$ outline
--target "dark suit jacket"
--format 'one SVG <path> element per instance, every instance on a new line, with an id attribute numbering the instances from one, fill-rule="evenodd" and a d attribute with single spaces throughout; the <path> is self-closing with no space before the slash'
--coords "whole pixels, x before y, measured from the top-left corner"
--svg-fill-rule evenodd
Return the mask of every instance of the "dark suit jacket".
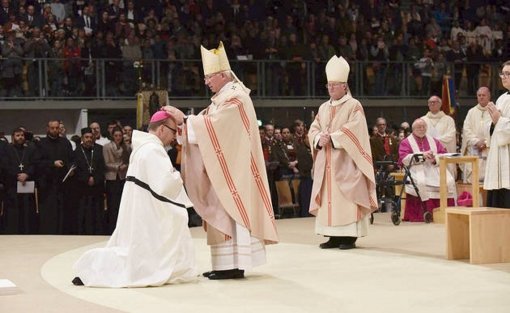
<path id="1" fill-rule="evenodd" d="M 86 27 L 86 23 L 85 18 L 84 16 L 80 16 L 76 18 L 75 22 L 75 26 L 82 28 Z M 89 16 L 90 22 L 90 28 L 95 32 L 97 29 L 97 24 L 94 18 Z"/>
<path id="2" fill-rule="evenodd" d="M 372 158 L 375 166 L 376 161 L 398 161 L 398 147 L 399 143 L 397 138 L 393 136 L 388 135 L 390 149 L 390 153 L 388 156 L 384 148 L 384 141 L 383 137 L 377 135 L 370 138 L 370 144 L 372 152 Z"/>

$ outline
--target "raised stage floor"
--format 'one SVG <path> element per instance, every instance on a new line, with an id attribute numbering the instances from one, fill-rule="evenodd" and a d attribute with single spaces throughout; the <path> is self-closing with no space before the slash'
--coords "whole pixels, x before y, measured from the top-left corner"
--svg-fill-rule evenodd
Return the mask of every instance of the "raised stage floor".
<path id="1" fill-rule="evenodd" d="M 306 313 L 313 312 L 392 312 L 435 312 L 473 312 L 508 313 L 510 305 L 510 263 L 481 265 L 472 265 L 465 261 L 448 261 L 445 257 L 446 242 L 444 224 L 403 223 L 398 226 L 393 225 L 388 214 L 376 213 L 374 225 L 370 227 L 369 236 L 358 240 L 358 249 L 348 251 L 319 249 L 317 245 L 325 239 L 313 234 L 314 218 L 276 220 L 282 243 L 267 247 L 268 263 L 249 272 L 244 280 L 214 281 L 201 277 L 197 282 L 153 288 L 111 289 L 76 287 L 71 284 L 73 276 L 71 266 L 81 253 L 91 247 L 104 245 L 108 237 L 94 236 L 0 236 L 0 278 L 9 279 L 17 285 L 17 293 L 13 295 L 0 295 L 0 313 L 53 312 L 94 313 L 119 312 L 223 312 Z M 209 270 L 209 251 L 202 228 L 192 228 L 199 271 Z"/>

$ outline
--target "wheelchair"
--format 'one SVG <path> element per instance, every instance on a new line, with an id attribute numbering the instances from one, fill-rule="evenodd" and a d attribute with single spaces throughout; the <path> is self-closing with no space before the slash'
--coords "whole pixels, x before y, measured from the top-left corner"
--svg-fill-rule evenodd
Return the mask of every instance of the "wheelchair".
<path id="1" fill-rule="evenodd" d="M 397 181 L 394 176 L 390 176 L 390 169 L 391 167 L 395 168 L 397 164 L 393 161 L 376 161 L 377 170 L 375 174 L 376 188 L 378 207 L 377 212 L 391 212 L 391 221 L 396 226 L 400 224 L 401 220 L 400 216 L 401 212 L 401 203 L 402 189 L 399 195 L 395 195 L 395 186 L 399 185 L 403 185 L 403 181 Z M 374 214 L 372 213 L 370 217 L 370 224 L 373 224 L 374 220 Z"/>

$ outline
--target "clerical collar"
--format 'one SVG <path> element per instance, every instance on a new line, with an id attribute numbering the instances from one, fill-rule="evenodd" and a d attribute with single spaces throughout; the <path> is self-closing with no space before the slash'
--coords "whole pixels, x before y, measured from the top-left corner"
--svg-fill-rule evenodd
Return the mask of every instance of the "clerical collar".
<path id="1" fill-rule="evenodd" d="M 58 136 L 54 137 L 49 134 L 47 134 L 47 137 L 52 140 L 59 140 L 57 139 L 61 137 Z"/>
<path id="2" fill-rule="evenodd" d="M 233 84 L 233 82 L 231 81 L 227 82 L 218 92 L 218 94 L 226 90 L 232 86 Z"/>
<path id="3" fill-rule="evenodd" d="M 417 135 L 413 134 L 412 134 L 415 139 L 421 141 L 425 140 L 426 139 L 426 135 L 425 135 L 422 137 L 418 137 Z"/>
<path id="4" fill-rule="evenodd" d="M 478 105 L 477 103 L 476 108 L 482 111 L 486 111 L 487 110 L 487 106 L 484 107 L 479 104 Z"/>
<path id="5" fill-rule="evenodd" d="M 443 111 L 440 111 L 436 113 L 435 114 L 429 111 L 426 115 L 428 118 L 435 119 L 439 119 L 446 115 L 445 114 Z"/>
<path id="6" fill-rule="evenodd" d="M 343 104 L 343 103 L 352 98 L 353 97 L 349 94 L 345 94 L 342 98 L 335 100 L 334 99 L 330 99 L 330 102 L 331 106 L 335 106 Z"/>

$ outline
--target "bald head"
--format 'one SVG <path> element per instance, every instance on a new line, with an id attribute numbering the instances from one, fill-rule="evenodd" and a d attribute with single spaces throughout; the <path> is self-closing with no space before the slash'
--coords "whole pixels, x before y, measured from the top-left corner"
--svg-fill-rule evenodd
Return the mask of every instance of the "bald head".
<path id="1" fill-rule="evenodd" d="M 477 98 L 478 104 L 479 104 L 483 107 L 487 106 L 487 105 L 490 101 L 491 97 L 489 88 L 485 87 L 480 87 L 477 92 Z"/>

